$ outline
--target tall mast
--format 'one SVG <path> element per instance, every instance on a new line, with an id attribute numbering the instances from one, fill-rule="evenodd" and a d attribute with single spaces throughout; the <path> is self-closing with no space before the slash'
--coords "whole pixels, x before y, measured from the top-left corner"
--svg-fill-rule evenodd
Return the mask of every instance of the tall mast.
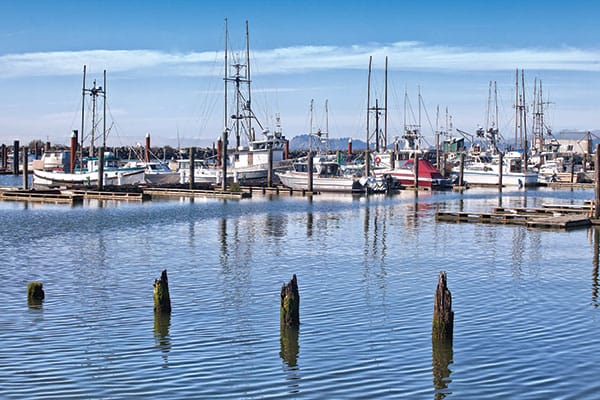
<path id="1" fill-rule="evenodd" d="M 103 75 L 103 127 L 103 152 L 106 148 L 106 139 L 107 135 L 106 126 L 106 70 L 104 70 Z"/>
<path id="2" fill-rule="evenodd" d="M 327 147 L 329 147 L 329 136 L 328 117 L 328 101 L 326 98 L 325 103 L 325 115 L 326 119 L 325 124 L 325 131 L 327 143 Z"/>
<path id="3" fill-rule="evenodd" d="M 366 142 L 367 152 L 370 148 L 369 138 L 370 134 L 369 116 L 370 110 L 370 92 L 371 78 L 371 74 L 372 56 L 369 57 L 368 78 L 367 103 L 366 127 L 367 131 L 366 138 Z M 368 165 L 368 160 L 365 160 L 366 165 Z"/>
<path id="4" fill-rule="evenodd" d="M 251 83 L 250 66 L 249 37 L 249 33 L 248 22 L 246 19 L 246 72 L 247 92 L 248 90 L 247 98 L 247 102 L 244 106 L 247 108 L 248 116 L 248 133 L 250 136 L 250 140 L 255 141 L 255 134 L 252 128 L 252 119 L 251 96 Z"/>
<path id="5" fill-rule="evenodd" d="M 388 143 L 388 120 L 387 116 L 388 102 L 388 91 L 387 93 L 388 85 L 388 58 L 386 55 L 385 62 L 385 79 L 384 102 L 385 115 L 384 120 L 384 148 L 387 149 Z"/>
<path id="6" fill-rule="evenodd" d="M 229 130 L 228 125 L 227 99 L 228 95 L 228 25 L 228 21 L 225 17 L 225 28 L 224 73 L 224 126 L 222 134 L 222 150 L 221 165 L 222 171 L 221 188 L 226 191 L 227 185 L 227 159 L 228 137 Z M 195 168 L 195 166 L 191 166 L 191 168 Z"/>
<path id="7" fill-rule="evenodd" d="M 518 144 L 519 121 L 520 115 L 519 93 L 519 78 L 518 67 L 516 70 L 516 77 L 515 104 L 515 146 L 519 145 Z"/>
<path id="8" fill-rule="evenodd" d="M 80 156 L 80 162 L 82 161 L 83 157 L 83 148 L 84 136 L 85 108 L 85 97 L 86 91 L 85 91 L 86 69 L 86 65 L 84 65 L 83 70 L 83 75 L 82 96 L 82 102 L 81 123 L 81 144 L 79 148 Z"/>
<path id="9" fill-rule="evenodd" d="M 524 72 L 525 71 L 521 70 L 522 92 L 522 118 L 523 124 L 522 122 L 523 128 L 523 147 L 524 161 L 523 172 L 527 172 L 528 156 L 528 150 L 529 146 L 528 144 L 527 129 L 526 106 L 525 108 L 526 100 L 525 91 L 524 76 Z"/>
<path id="10" fill-rule="evenodd" d="M 228 107 L 228 21 L 225 17 L 225 40 L 224 63 L 224 131 L 228 129 L 228 111 L 227 113 Z M 222 144 L 226 147 L 227 143 Z"/>
<path id="11" fill-rule="evenodd" d="M 310 117 L 309 136 L 309 146 L 311 151 L 312 151 L 313 133 L 313 115 L 314 103 L 314 99 L 311 99 L 310 106 Z"/>

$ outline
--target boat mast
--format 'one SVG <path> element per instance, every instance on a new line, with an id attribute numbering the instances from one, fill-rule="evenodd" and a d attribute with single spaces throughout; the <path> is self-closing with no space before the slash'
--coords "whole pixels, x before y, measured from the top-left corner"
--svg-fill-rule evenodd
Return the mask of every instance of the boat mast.
<path id="1" fill-rule="evenodd" d="M 221 186 L 223 190 L 226 190 L 227 164 L 227 158 L 228 136 L 229 129 L 228 126 L 228 114 L 227 110 L 228 104 L 227 100 L 228 94 L 228 22 L 227 18 L 225 18 L 225 34 L 224 67 L 224 126 L 222 134 L 222 155 L 221 159 L 222 177 Z"/>
<path id="2" fill-rule="evenodd" d="M 84 65 L 83 69 L 83 73 L 82 96 L 82 101 L 81 124 L 81 144 L 79 150 L 80 167 L 81 165 L 82 167 L 83 153 L 84 134 L 85 110 L 85 96 L 86 92 L 85 89 L 86 69 L 86 65 Z"/>
<path id="3" fill-rule="evenodd" d="M 370 133 L 369 119 L 370 107 L 370 94 L 371 80 L 371 76 L 372 56 L 369 57 L 368 76 L 367 101 L 366 126 L 366 143 L 365 162 L 364 160 L 365 166 L 365 176 L 370 176 L 370 162 L 369 157 L 370 145 L 369 141 Z"/>
<path id="4" fill-rule="evenodd" d="M 251 86 L 250 63 L 249 40 L 249 33 L 248 22 L 246 19 L 246 71 L 247 95 L 247 101 L 245 105 L 247 109 L 248 115 L 248 132 L 250 136 L 250 140 L 252 141 L 256 140 L 254 132 L 252 128 L 252 119 L 251 96 Z"/>
<path id="5" fill-rule="evenodd" d="M 524 76 L 524 72 L 525 71 L 521 70 L 522 90 L 522 110 L 523 132 L 523 157 L 524 163 L 523 168 L 523 172 L 527 173 L 528 157 L 528 150 L 529 146 L 528 144 L 527 129 L 526 106 L 525 108 L 526 100 L 525 93 Z"/>
<path id="6" fill-rule="evenodd" d="M 103 147 L 102 151 L 106 151 L 106 139 L 107 135 L 106 126 L 106 70 L 104 70 L 103 73 L 103 126 Z"/>
<path id="7" fill-rule="evenodd" d="M 388 145 L 388 119 L 387 115 L 388 103 L 388 58 L 386 55 L 385 62 L 385 77 L 384 100 L 384 109 L 386 110 L 384 116 L 384 149 L 387 149 Z"/>

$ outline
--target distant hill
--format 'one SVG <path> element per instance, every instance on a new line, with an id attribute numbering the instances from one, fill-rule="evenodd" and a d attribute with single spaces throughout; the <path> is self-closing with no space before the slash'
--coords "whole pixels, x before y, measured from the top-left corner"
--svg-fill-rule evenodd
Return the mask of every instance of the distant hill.
<path id="1" fill-rule="evenodd" d="M 290 140 L 290 151 L 298 151 L 321 148 L 325 150 L 326 146 L 324 143 L 319 144 L 316 138 L 307 134 L 296 136 Z M 347 137 L 345 138 L 329 138 L 328 149 L 332 151 L 346 151 L 348 148 L 348 141 L 351 139 Z M 356 139 L 352 139 L 352 146 L 353 150 L 362 150 L 366 149 L 366 144 L 364 141 Z M 310 144 L 312 139 L 312 145 Z"/>

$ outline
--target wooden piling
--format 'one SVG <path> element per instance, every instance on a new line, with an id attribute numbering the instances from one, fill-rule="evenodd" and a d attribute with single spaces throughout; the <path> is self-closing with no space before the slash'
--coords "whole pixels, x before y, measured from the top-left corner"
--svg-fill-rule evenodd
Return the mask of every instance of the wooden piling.
<path id="1" fill-rule="evenodd" d="M 28 299 L 28 303 L 31 305 L 40 305 L 43 300 L 45 295 L 42 282 L 38 281 L 33 281 L 28 283 L 27 291 Z"/>
<path id="2" fill-rule="evenodd" d="M 600 144 L 596 144 L 595 157 L 594 169 L 595 181 L 595 196 L 594 211 L 594 215 L 595 220 L 600 218 Z"/>
<path id="3" fill-rule="evenodd" d="M 12 171 L 13 175 L 18 175 L 19 173 L 19 150 L 20 146 L 19 144 L 19 140 L 15 140 L 13 144 L 13 156 Z"/>
<path id="4" fill-rule="evenodd" d="M 464 168 L 465 156 L 464 152 L 461 152 L 459 158 L 459 176 L 458 185 L 462 187 L 463 185 L 464 187 Z"/>
<path id="5" fill-rule="evenodd" d="M 104 147 L 100 147 L 98 151 L 98 191 L 102 191 L 104 188 Z"/>
<path id="6" fill-rule="evenodd" d="M 24 174 L 22 175 L 23 181 L 23 189 L 26 190 L 28 189 L 28 173 L 29 175 L 28 168 L 28 149 L 27 147 L 23 147 L 22 153 L 23 161 L 22 173 Z"/>
<path id="7" fill-rule="evenodd" d="M 189 159 L 189 189 L 194 189 L 195 181 L 195 148 L 191 146 L 190 150 Z"/>
<path id="8" fill-rule="evenodd" d="M 498 181 L 499 191 L 502 191 L 503 183 L 503 169 L 504 171 L 503 164 L 503 159 L 504 155 L 501 151 L 499 154 L 499 176 Z"/>
<path id="9" fill-rule="evenodd" d="M 280 323 L 282 327 L 293 327 L 298 328 L 300 323 L 299 318 L 299 308 L 300 298 L 297 283 L 296 275 L 294 274 L 291 281 L 287 285 L 283 285 L 281 291 Z"/>
<path id="10" fill-rule="evenodd" d="M 432 327 L 432 339 L 452 339 L 453 335 L 453 327 L 454 313 L 452 310 L 452 304 L 451 293 L 447 287 L 446 273 L 442 270 L 439 275 L 437 287 L 434 300 L 434 307 Z"/>
<path id="11" fill-rule="evenodd" d="M 309 151 L 307 156 L 308 158 L 307 163 L 308 171 L 308 175 L 307 190 L 312 193 L 313 191 L 313 156 L 311 151 Z"/>
<path id="12" fill-rule="evenodd" d="M 268 156 L 268 164 L 267 183 L 267 187 L 271 188 L 273 185 L 273 149 L 269 147 Z"/>
<path id="13" fill-rule="evenodd" d="M 167 271 L 166 269 L 162 271 L 160 279 L 155 279 L 154 284 L 154 312 L 171 312 L 171 306 L 169 293 Z"/>

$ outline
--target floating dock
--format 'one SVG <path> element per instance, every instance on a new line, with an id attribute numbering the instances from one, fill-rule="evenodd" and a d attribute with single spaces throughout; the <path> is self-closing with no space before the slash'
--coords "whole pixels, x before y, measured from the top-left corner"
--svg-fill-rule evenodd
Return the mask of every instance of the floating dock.
<path id="1" fill-rule="evenodd" d="M 251 197 L 251 193 L 241 191 L 237 192 L 216 190 L 194 189 L 172 188 L 150 188 L 144 189 L 143 193 L 151 196 L 174 197 L 205 197 L 210 198 L 233 199 L 242 199 Z"/>
<path id="2" fill-rule="evenodd" d="M 506 208 L 500 207 L 496 208 L 491 212 L 464 212 L 442 211 L 437 212 L 435 216 L 436 221 L 440 221 L 461 223 L 465 222 L 470 223 L 504 224 L 521 225 L 531 228 L 557 230 L 566 230 L 587 227 L 595 223 L 589 216 L 590 210 L 590 206 L 579 206 L 567 207 L 554 205 L 554 207 L 530 208 Z"/>
<path id="3" fill-rule="evenodd" d="M 82 203 L 84 198 L 83 195 L 71 193 L 64 193 L 59 190 L 36 191 L 32 190 L 12 190 L 0 189 L 0 200 L 11 201 L 18 201 L 37 202 L 52 203 L 75 204 Z"/>

